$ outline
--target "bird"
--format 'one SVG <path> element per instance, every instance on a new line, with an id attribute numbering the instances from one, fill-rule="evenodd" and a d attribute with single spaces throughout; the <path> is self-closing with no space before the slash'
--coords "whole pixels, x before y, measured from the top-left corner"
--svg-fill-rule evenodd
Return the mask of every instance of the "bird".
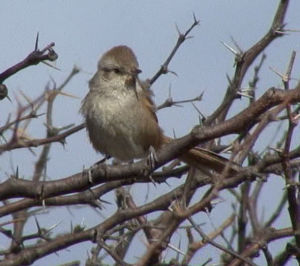
<path id="1" fill-rule="evenodd" d="M 95 150 L 107 156 L 112 157 L 122 162 L 129 162 L 135 159 L 139 159 L 147 157 L 152 152 L 161 149 L 165 144 L 170 143 L 172 139 L 164 135 L 163 131 L 159 125 L 155 105 L 152 99 L 152 93 L 150 89 L 145 87 L 143 83 L 138 76 L 141 71 L 139 68 L 138 60 L 132 49 L 125 45 L 120 45 L 112 48 L 103 54 L 98 63 L 97 70 L 89 82 L 89 90 L 82 102 L 80 111 L 84 118 L 89 138 Z M 207 149 L 195 147 L 187 151 L 178 158 L 192 166 L 200 169 L 204 167 L 221 173 L 229 162 L 227 159 Z"/>

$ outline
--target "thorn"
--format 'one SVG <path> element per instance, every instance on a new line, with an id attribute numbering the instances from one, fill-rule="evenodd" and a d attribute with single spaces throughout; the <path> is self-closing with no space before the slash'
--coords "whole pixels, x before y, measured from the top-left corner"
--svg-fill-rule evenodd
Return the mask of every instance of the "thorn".
<path id="1" fill-rule="evenodd" d="M 253 99 L 253 96 L 251 95 L 249 95 L 248 91 L 247 93 L 248 90 L 243 91 L 242 89 L 241 91 L 237 91 L 237 94 L 244 97 L 251 99 Z"/>
<path id="2" fill-rule="evenodd" d="M 177 138 L 176 135 L 175 129 L 173 127 L 173 138 L 176 139 Z"/>
<path id="3" fill-rule="evenodd" d="M 189 36 L 185 37 L 185 40 L 192 39 L 195 37 L 193 36 Z"/>
<path id="4" fill-rule="evenodd" d="M 268 68 L 281 78 L 283 82 L 288 82 L 288 76 L 284 74 L 281 73 L 275 69 L 271 67 Z"/>
<path id="5" fill-rule="evenodd" d="M 38 221 L 36 217 L 34 217 L 37 228 L 39 233 L 41 232 L 41 231 Z"/>
<path id="6" fill-rule="evenodd" d="M 110 205 L 114 205 L 110 202 L 105 200 L 99 198 L 99 199 L 96 200 L 98 201 L 100 206 L 99 206 L 102 210 L 102 203 L 104 203 Z"/>
<path id="7" fill-rule="evenodd" d="M 177 24 L 175 24 L 175 27 L 177 32 L 179 36 L 183 36 L 182 35 Z"/>
<path id="8" fill-rule="evenodd" d="M 156 187 L 157 187 L 156 183 L 151 174 L 150 173 L 149 178 L 152 184 Z"/>
<path id="9" fill-rule="evenodd" d="M 38 47 L 39 37 L 39 32 L 37 32 L 37 34 L 36 38 L 34 51 L 38 51 Z"/>
<path id="10" fill-rule="evenodd" d="M 300 118 L 300 114 L 298 114 L 293 117 L 293 121 L 297 122 Z"/>
<path id="11" fill-rule="evenodd" d="M 42 61 L 40 62 L 56 70 L 61 71 L 61 69 L 45 61 Z"/>
<path id="12" fill-rule="evenodd" d="M 278 148 L 268 147 L 269 150 L 272 150 L 276 152 L 281 154 L 283 151 L 283 150 Z"/>
<path id="13" fill-rule="evenodd" d="M 59 91 L 58 94 L 72 98 L 77 99 L 82 99 L 79 97 L 74 95 L 61 91 Z"/>
<path id="14" fill-rule="evenodd" d="M 231 153 L 233 148 L 233 144 L 230 144 L 230 145 L 221 151 L 221 153 Z"/>
<path id="15" fill-rule="evenodd" d="M 19 169 L 17 165 L 15 177 L 17 179 L 19 179 Z"/>
<path id="16" fill-rule="evenodd" d="M 213 207 L 220 203 L 225 202 L 225 200 L 220 198 L 216 199 L 215 199 L 210 202 Z"/>
<path id="17" fill-rule="evenodd" d="M 185 255 L 185 252 L 181 251 L 180 249 L 169 243 L 168 244 L 167 246 L 172 249 L 176 252 L 180 253 L 181 255 Z"/>
<path id="18" fill-rule="evenodd" d="M 206 120 L 206 117 L 205 116 L 196 105 L 192 102 L 191 103 L 200 116 L 201 118 L 201 120 Z"/>
<path id="19" fill-rule="evenodd" d="M 276 35 L 277 34 L 284 35 L 289 35 L 288 31 L 287 33 L 286 30 L 275 30 Z"/>
<path id="20" fill-rule="evenodd" d="M 222 41 L 220 42 L 231 52 L 236 56 L 240 55 L 238 54 L 240 53 L 233 48 L 224 42 Z"/>
<path id="21" fill-rule="evenodd" d="M 297 30 L 291 29 L 286 29 L 286 31 L 285 29 L 283 33 L 286 33 L 287 35 L 287 32 L 300 32 L 300 30 L 295 29 Z"/>
<path id="22" fill-rule="evenodd" d="M 32 106 L 32 102 L 33 102 L 31 98 L 30 100 L 30 97 L 25 94 L 22 90 L 19 90 L 19 92 L 23 98 L 24 98 L 26 102 Z"/>
<path id="23" fill-rule="evenodd" d="M 233 42 L 234 46 L 236 47 L 239 52 L 239 54 L 243 54 L 243 51 L 233 37 L 232 36 L 230 37 L 232 42 Z"/>
<path id="24" fill-rule="evenodd" d="M 175 71 L 167 70 L 167 72 L 172 74 L 176 76 L 177 78 L 178 76 L 178 75 Z"/>
<path id="25" fill-rule="evenodd" d="M 194 24 L 198 25 L 200 22 L 200 20 L 197 20 L 195 13 L 193 11 L 193 14 Z"/>
<path id="26" fill-rule="evenodd" d="M 62 223 L 62 221 L 59 221 L 59 222 L 51 226 L 47 231 L 49 232 L 56 228 L 58 225 Z"/>
<path id="27" fill-rule="evenodd" d="M 204 95 L 204 91 L 202 91 L 199 96 L 198 96 L 194 99 L 197 101 L 202 101 Z"/>

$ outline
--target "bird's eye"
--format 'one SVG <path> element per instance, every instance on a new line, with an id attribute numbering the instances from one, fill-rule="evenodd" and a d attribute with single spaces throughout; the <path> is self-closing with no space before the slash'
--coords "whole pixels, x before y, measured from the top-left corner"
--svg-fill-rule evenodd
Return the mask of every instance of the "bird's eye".
<path id="1" fill-rule="evenodd" d="M 121 73 L 120 69 L 118 68 L 114 68 L 113 71 L 114 73 L 119 74 Z"/>
<path id="2" fill-rule="evenodd" d="M 101 70 L 103 70 L 105 72 L 110 72 L 110 69 L 105 67 L 102 67 Z"/>

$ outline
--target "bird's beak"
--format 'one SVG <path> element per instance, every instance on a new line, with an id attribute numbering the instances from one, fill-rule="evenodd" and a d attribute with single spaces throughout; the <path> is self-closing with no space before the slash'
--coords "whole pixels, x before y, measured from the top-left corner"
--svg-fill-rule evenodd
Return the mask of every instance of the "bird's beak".
<path id="1" fill-rule="evenodd" d="M 137 77 L 138 74 L 142 72 L 140 69 L 136 68 L 135 68 L 133 72 L 133 74 Z"/>
<path id="2" fill-rule="evenodd" d="M 129 77 L 126 83 L 127 83 L 128 87 L 133 89 L 138 100 L 138 95 L 136 85 L 136 80 L 139 84 L 140 82 L 138 76 L 138 74 L 142 72 L 141 70 L 137 68 L 133 68 L 128 74 L 129 74 Z"/>

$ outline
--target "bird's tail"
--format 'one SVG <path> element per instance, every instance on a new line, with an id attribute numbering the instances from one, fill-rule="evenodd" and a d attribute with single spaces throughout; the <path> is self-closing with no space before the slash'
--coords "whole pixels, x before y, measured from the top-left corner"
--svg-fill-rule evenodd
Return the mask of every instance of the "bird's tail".
<path id="1" fill-rule="evenodd" d="M 224 171 L 228 171 L 227 173 L 233 174 L 238 172 L 238 165 L 219 155 L 218 154 L 203 148 L 196 147 L 189 150 L 180 156 L 179 159 L 184 162 L 191 166 L 201 169 L 205 168 L 206 169 L 211 169 L 219 173 L 221 173 Z M 171 138 L 164 136 L 164 143 L 169 143 L 173 140 Z"/>

